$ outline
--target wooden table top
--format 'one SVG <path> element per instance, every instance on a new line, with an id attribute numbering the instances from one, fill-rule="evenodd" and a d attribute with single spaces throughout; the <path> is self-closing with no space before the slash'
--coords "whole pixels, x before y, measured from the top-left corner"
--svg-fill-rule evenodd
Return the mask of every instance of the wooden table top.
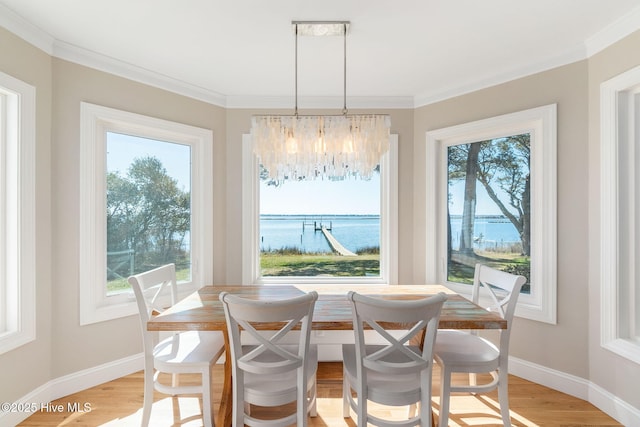
<path id="1" fill-rule="evenodd" d="M 293 297 L 315 289 L 320 294 L 315 306 L 312 330 L 349 330 L 353 329 L 351 308 L 345 297 L 349 289 L 366 295 L 396 299 L 414 299 L 434 295 L 440 292 L 446 293 L 448 298 L 442 309 L 439 325 L 440 329 L 506 329 L 508 323 L 498 315 L 487 311 L 441 285 L 322 285 L 277 285 L 243 286 L 214 285 L 201 288 L 166 311 L 147 322 L 147 329 L 155 331 L 198 330 L 226 331 L 226 323 L 223 308 L 218 296 L 223 291 L 241 295 L 247 298 L 268 300 Z"/>

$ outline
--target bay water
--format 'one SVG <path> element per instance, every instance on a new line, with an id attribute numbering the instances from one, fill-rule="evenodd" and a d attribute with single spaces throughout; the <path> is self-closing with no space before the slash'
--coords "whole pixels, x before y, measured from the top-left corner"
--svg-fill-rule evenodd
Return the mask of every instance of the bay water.
<path id="1" fill-rule="evenodd" d="M 364 248 L 380 246 L 380 217 L 376 215 L 260 215 L 260 247 L 262 251 L 273 251 L 285 248 L 299 248 L 302 252 L 313 253 L 332 252 L 322 232 L 314 230 L 322 225 L 328 228 L 336 239 L 346 248 L 353 252 Z M 475 247 L 483 249 L 502 249 L 520 242 L 519 234 L 511 222 L 505 217 L 496 215 L 477 216 L 474 226 Z M 461 216 L 451 216 L 452 244 L 454 250 L 458 249 L 459 245 L 461 222 Z"/>
<path id="2" fill-rule="evenodd" d="M 369 247 L 380 247 L 380 218 L 376 215 L 324 215 L 320 216 L 304 215 L 260 215 L 260 247 L 262 251 L 272 251 L 284 248 L 299 248 L 302 252 L 313 253 L 329 253 L 331 249 L 321 230 L 314 230 L 324 225 L 338 241 L 346 248 L 353 252 Z"/>

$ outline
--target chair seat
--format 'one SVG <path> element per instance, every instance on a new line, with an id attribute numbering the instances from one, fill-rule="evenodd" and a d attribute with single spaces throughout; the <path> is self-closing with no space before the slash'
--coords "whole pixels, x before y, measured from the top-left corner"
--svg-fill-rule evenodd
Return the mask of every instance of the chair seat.
<path id="1" fill-rule="evenodd" d="M 177 372 L 182 369 L 186 372 L 191 370 L 198 365 L 203 365 L 207 366 L 219 358 L 224 348 L 224 340 L 223 335 L 219 332 L 186 331 L 174 335 L 163 340 L 154 347 L 153 355 L 155 367 L 160 370 L 164 367 L 171 367 L 171 372 Z"/>
<path id="2" fill-rule="evenodd" d="M 415 373 L 395 375 L 390 376 L 388 373 L 381 373 L 368 369 L 366 373 L 366 385 L 368 389 L 368 399 L 377 403 L 388 405 L 397 405 L 409 404 L 420 401 L 421 385 L 420 380 L 420 376 Z M 343 344 L 342 348 L 344 372 L 348 377 L 350 383 L 357 384 L 357 366 L 356 348 L 355 344 Z M 406 361 L 406 356 L 400 353 L 391 353 L 382 360 L 389 362 L 402 362 Z M 371 354 L 385 347 L 380 345 L 366 345 L 365 350 L 367 354 Z M 409 346 L 416 354 L 421 354 L 420 349 L 416 346 Z"/>
<path id="3" fill-rule="evenodd" d="M 450 371 L 471 373 L 476 372 L 487 372 L 498 368 L 500 353 L 497 347 L 489 341 L 481 337 L 463 331 L 453 330 L 444 330 L 437 333 L 436 342 L 434 348 L 434 358 L 440 363 L 446 365 Z"/>
<path id="4" fill-rule="evenodd" d="M 263 406 L 276 406 L 296 400 L 297 386 L 297 376 L 296 371 L 290 371 L 280 374 L 264 374 L 244 373 L 244 386 L 245 402 Z M 307 361 L 307 369 L 308 387 L 309 391 L 314 385 L 315 381 L 313 380 L 317 372 L 318 360 L 318 350 L 317 345 L 310 344 Z M 256 359 L 256 361 L 265 362 L 274 362 L 281 358 L 273 353 L 265 352 Z M 282 348 L 293 353 L 297 353 L 297 345 L 283 345 Z M 242 346 L 245 353 L 256 346 Z"/>

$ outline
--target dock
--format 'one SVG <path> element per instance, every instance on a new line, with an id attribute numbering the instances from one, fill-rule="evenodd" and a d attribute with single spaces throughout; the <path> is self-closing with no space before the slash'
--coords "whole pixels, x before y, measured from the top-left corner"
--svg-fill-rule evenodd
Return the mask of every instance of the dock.
<path id="1" fill-rule="evenodd" d="M 325 226 L 321 226 L 321 230 L 328 242 L 332 249 L 336 252 L 343 256 L 357 256 L 357 254 L 350 251 L 343 246 L 329 231 Z"/>
<path id="2" fill-rule="evenodd" d="M 324 226 L 322 221 L 317 221 L 303 220 L 302 226 L 303 232 L 304 233 L 306 225 L 307 226 L 313 226 L 313 230 L 316 231 L 320 231 L 323 227 L 327 228 L 327 230 L 331 231 L 332 229 L 332 222 L 330 221 L 328 227 Z"/>

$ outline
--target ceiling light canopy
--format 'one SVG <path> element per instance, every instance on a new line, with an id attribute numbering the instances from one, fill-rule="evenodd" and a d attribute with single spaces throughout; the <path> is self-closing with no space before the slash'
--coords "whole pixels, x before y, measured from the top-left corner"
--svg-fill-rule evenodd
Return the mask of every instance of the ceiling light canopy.
<path id="1" fill-rule="evenodd" d="M 376 114 L 353 115 L 347 114 L 346 99 L 346 37 L 349 26 L 348 21 L 292 21 L 295 35 L 295 115 L 259 115 L 252 118 L 251 134 L 255 153 L 271 178 L 277 181 L 325 178 L 343 178 L 349 176 L 369 178 L 378 165 L 381 157 L 389 149 L 390 119 L 388 115 Z M 297 88 L 298 36 L 344 36 L 344 103 L 341 115 L 298 115 Z"/>

